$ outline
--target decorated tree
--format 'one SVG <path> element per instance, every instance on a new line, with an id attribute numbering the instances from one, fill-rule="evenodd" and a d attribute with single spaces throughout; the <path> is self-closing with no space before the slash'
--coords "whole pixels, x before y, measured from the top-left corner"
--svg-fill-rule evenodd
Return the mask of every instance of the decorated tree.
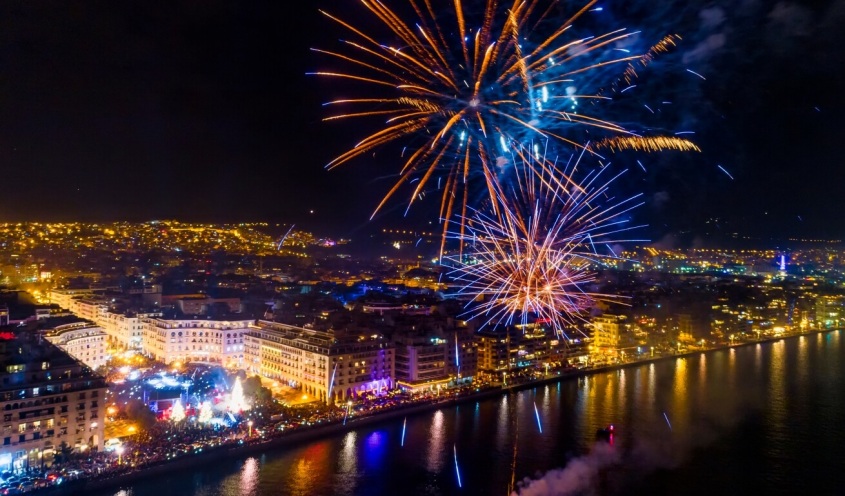
<path id="1" fill-rule="evenodd" d="M 211 403 L 208 401 L 204 401 L 201 406 L 198 417 L 198 421 L 204 424 L 210 422 L 212 419 L 213 414 L 212 407 Z"/>
<path id="2" fill-rule="evenodd" d="M 230 412 L 239 413 L 250 408 L 245 399 L 244 392 L 240 377 L 237 377 L 233 386 L 231 394 L 229 399 L 228 408 Z"/>
<path id="3" fill-rule="evenodd" d="M 170 419 L 176 423 L 180 422 L 185 419 L 186 415 L 185 410 L 181 403 L 180 399 L 177 399 L 172 408 Z"/>

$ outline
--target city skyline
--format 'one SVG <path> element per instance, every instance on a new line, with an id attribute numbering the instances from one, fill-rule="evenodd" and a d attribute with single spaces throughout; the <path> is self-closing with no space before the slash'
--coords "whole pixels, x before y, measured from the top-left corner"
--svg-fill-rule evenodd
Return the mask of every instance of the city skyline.
<path id="1" fill-rule="evenodd" d="M 8 188 L 0 204 L 1 220 L 146 220 L 158 218 L 211 221 L 267 220 L 335 230 L 339 235 L 370 229 L 368 217 L 394 177 L 396 167 L 362 159 L 327 173 L 322 167 L 348 147 L 356 136 L 345 126 L 321 122 L 331 85 L 305 74 L 326 64 L 308 49 L 331 46 L 338 35 L 318 11 L 319 5 L 279 6 L 269 2 L 241 8 L 221 2 L 197 8 L 178 3 L 152 13 L 117 5 L 91 3 L 70 7 L 48 4 L 5 6 L 1 60 L 5 59 L 0 157 L 5 162 Z M 843 230 L 829 225 L 841 206 L 831 189 L 841 177 L 834 145 L 844 131 L 837 117 L 843 108 L 835 93 L 842 74 L 837 21 L 844 15 L 841 1 L 818 5 L 796 2 L 764 6 L 748 2 L 738 7 L 716 4 L 671 5 L 649 10 L 642 6 L 602 6 L 609 25 L 644 20 L 685 38 L 666 63 L 675 71 L 691 67 L 707 79 L 669 80 L 667 84 L 689 85 L 692 111 L 680 121 L 694 131 L 702 154 L 646 158 L 647 172 L 636 170 L 636 155 L 623 156 L 631 172 L 630 187 L 645 191 L 648 203 L 639 216 L 650 225 L 645 234 L 655 241 L 676 236 L 690 243 L 701 235 L 734 233 L 782 237 L 841 237 Z M 403 224 L 401 201 L 374 220 L 375 228 Z M 436 218 L 436 206 L 425 205 L 411 212 L 415 223 L 424 225 Z M 359 12 L 357 6 L 343 6 L 340 13 Z"/>

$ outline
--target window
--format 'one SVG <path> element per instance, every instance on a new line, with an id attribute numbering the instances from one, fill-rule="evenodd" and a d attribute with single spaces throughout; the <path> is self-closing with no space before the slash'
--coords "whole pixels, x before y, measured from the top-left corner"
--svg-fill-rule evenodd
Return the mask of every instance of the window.
<path id="1" fill-rule="evenodd" d="M 25 442 L 26 438 L 26 436 L 27 435 L 23 434 L 19 436 L 19 442 L 21 443 Z"/>
<path id="2" fill-rule="evenodd" d="M 10 445 L 11 443 L 11 437 L 5 437 L 4 440 L 3 444 L 6 445 Z"/>
<path id="3" fill-rule="evenodd" d="M 18 426 L 18 432 L 21 433 L 25 432 L 26 430 L 27 424 L 25 423 L 20 423 Z"/>

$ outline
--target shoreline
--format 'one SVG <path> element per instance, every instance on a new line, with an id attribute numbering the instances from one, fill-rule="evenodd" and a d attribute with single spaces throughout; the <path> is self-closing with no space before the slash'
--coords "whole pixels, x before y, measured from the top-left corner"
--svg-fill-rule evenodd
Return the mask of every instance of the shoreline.
<path id="1" fill-rule="evenodd" d="M 826 334 L 842 330 L 837 328 L 818 330 L 778 337 L 772 337 L 726 346 L 656 357 L 587 369 L 577 369 L 535 380 L 504 387 L 491 388 L 461 396 L 454 396 L 438 401 L 409 405 L 350 419 L 345 424 L 335 423 L 298 428 L 288 434 L 256 443 L 214 448 L 204 453 L 186 456 L 134 471 L 105 478 L 80 479 L 46 489 L 41 494 L 86 494 L 90 492 L 124 488 L 139 480 L 188 469 L 204 464 L 299 444 L 327 437 L 396 418 L 427 413 L 438 409 L 509 394 L 545 385 L 588 376 L 646 365 L 668 360 L 706 354 L 758 344 L 765 344 L 812 335 Z"/>

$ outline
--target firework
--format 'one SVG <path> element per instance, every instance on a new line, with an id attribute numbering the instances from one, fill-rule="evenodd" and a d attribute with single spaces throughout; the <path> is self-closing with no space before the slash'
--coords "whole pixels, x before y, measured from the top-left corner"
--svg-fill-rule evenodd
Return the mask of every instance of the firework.
<path id="1" fill-rule="evenodd" d="M 649 152 L 654 152 L 666 150 L 689 151 L 701 152 L 700 148 L 692 142 L 686 139 L 668 136 L 643 137 L 639 136 L 624 136 L 622 137 L 605 138 L 593 145 L 596 150 L 607 148 L 612 151 L 625 150 L 625 149 Z"/>
<path id="2" fill-rule="evenodd" d="M 463 254 L 446 256 L 445 261 L 455 267 L 450 274 L 459 288 L 459 292 L 472 300 L 467 309 L 468 318 L 481 318 L 482 326 L 493 325 L 527 324 L 530 319 L 547 322 L 556 333 L 566 336 L 565 327 L 580 320 L 582 313 L 598 300 L 620 302 L 619 296 L 589 292 L 588 287 L 596 278 L 592 268 L 618 259 L 610 244 L 635 240 L 620 238 L 638 226 L 630 226 L 628 216 L 631 210 L 642 204 L 639 194 L 616 203 L 607 198 L 609 187 L 620 174 L 603 183 L 602 174 L 610 168 L 596 168 L 586 173 L 579 183 L 574 182 L 580 158 L 570 167 L 552 168 L 544 157 L 525 153 L 517 186 L 508 191 L 497 185 L 496 201 L 487 208 L 474 211 L 472 218 L 466 219 L 466 232 L 449 235 L 465 246 Z M 559 181 L 559 172 L 567 179 Z"/>
<path id="3" fill-rule="evenodd" d="M 602 117 L 599 102 L 612 99 L 619 81 L 630 81 L 637 76 L 636 67 L 645 67 L 655 56 L 670 49 L 681 37 L 669 35 L 642 53 L 632 53 L 628 47 L 639 32 L 621 29 L 594 36 L 578 36 L 572 28 L 587 12 L 600 11 L 591 0 L 567 19 L 558 17 L 560 6 L 547 0 L 466 2 L 483 4 L 474 11 L 460 0 L 440 3 L 449 7 L 435 11 L 434 2 L 413 0 L 393 8 L 385 1 L 360 0 L 362 6 L 390 36 L 387 42 L 354 24 L 322 11 L 347 35 L 337 50 L 314 49 L 337 64 L 338 68 L 310 74 L 345 81 L 362 94 L 325 103 L 335 112 L 324 120 L 375 117 L 384 123 L 326 166 L 330 169 L 394 143 L 402 148 L 398 178 L 375 209 L 373 216 L 404 186 L 412 190 L 408 206 L 436 188 L 445 237 L 451 218 L 465 219 L 476 198 L 470 189 L 495 202 L 497 184 L 511 180 L 510 153 L 530 142 L 549 142 L 582 150 L 589 136 L 636 136 L 635 132 Z M 609 92 L 594 83 L 607 75 L 606 70 L 618 74 L 607 78 Z M 655 151 L 661 147 L 643 146 L 642 150 Z"/>

